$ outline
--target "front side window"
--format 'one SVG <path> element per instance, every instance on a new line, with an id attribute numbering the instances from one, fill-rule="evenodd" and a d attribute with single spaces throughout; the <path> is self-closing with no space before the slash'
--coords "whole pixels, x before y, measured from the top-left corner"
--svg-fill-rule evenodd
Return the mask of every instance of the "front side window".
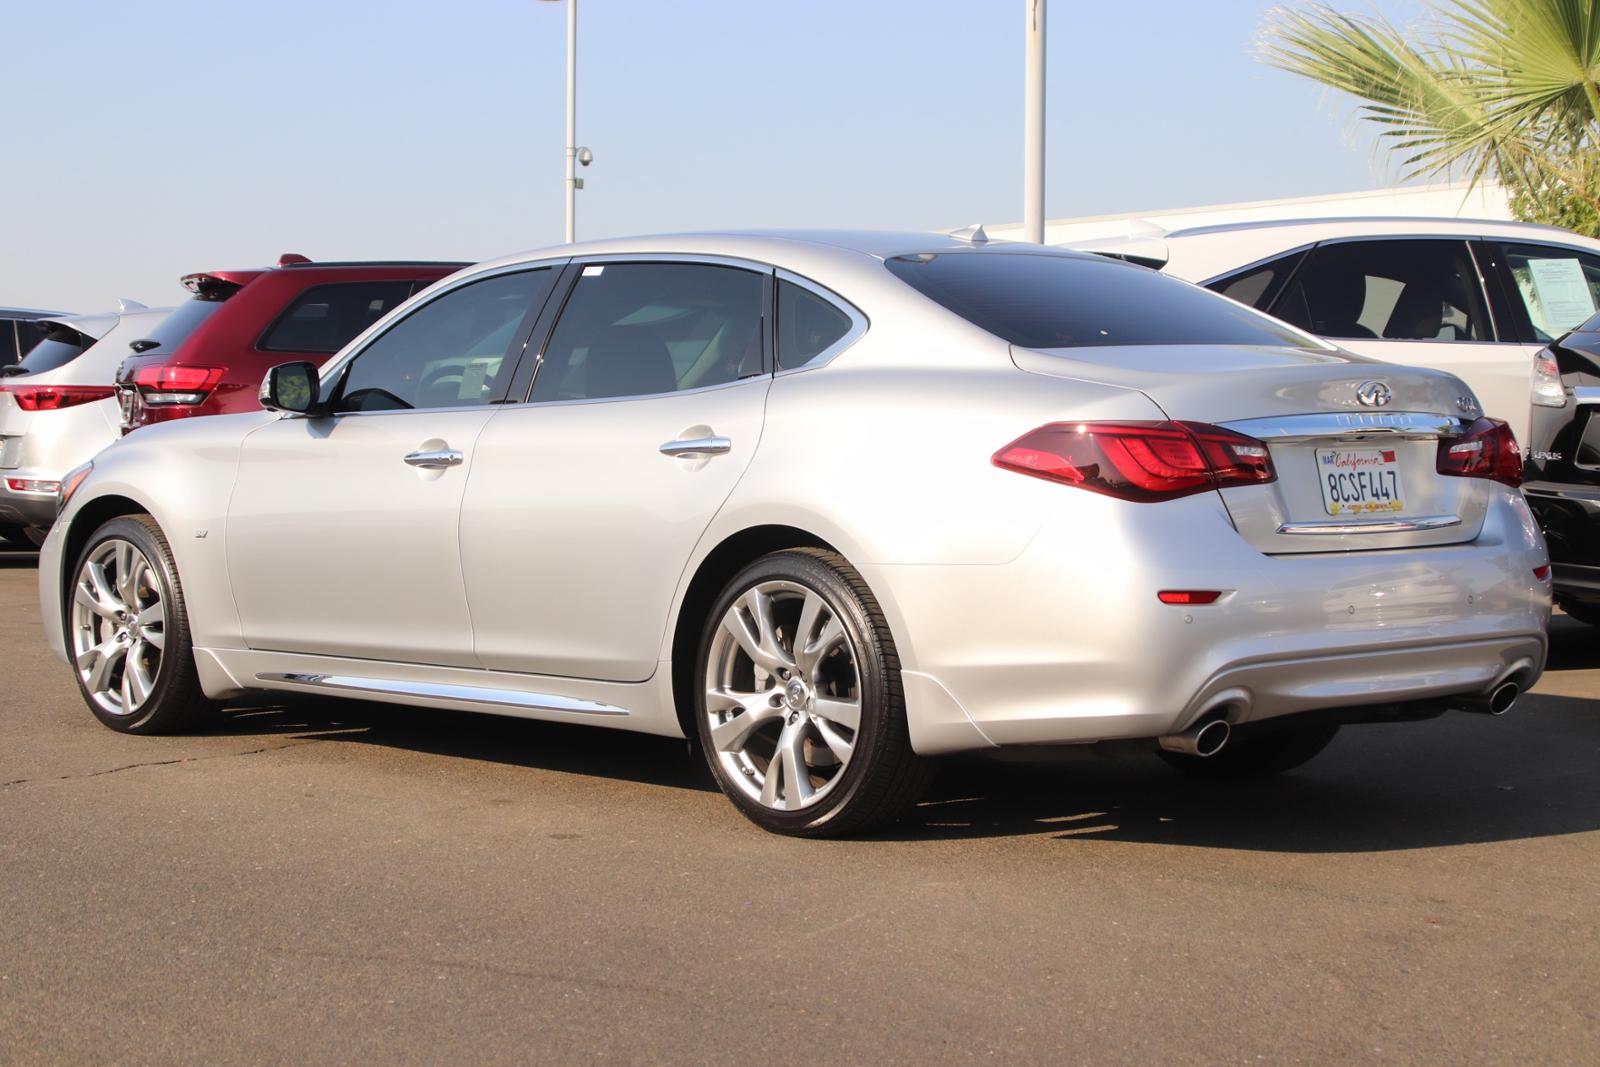
<path id="1" fill-rule="evenodd" d="M 409 280 L 317 285 L 301 294 L 264 333 L 257 347 L 265 351 L 330 354 L 337 352 L 347 343 L 408 297 L 413 287 Z"/>
<path id="2" fill-rule="evenodd" d="M 1493 340 L 1477 271 L 1463 240 L 1373 240 L 1333 243 L 1317 247 L 1272 308 L 1273 315 L 1320 336 L 1336 339 L 1478 341 Z"/>
<path id="3" fill-rule="evenodd" d="M 1105 258 L 1018 253 L 965 251 L 898 257 L 886 262 L 890 271 L 924 295 L 999 338 L 1022 347 L 1041 349 L 1111 346 L 1229 344 L 1303 347 L 1313 342 L 1262 315 L 1196 287 L 1148 269 Z"/>
<path id="4" fill-rule="evenodd" d="M 848 334 L 853 324 L 851 317 L 835 304 L 801 286 L 780 279 L 777 285 L 777 364 L 783 368 L 800 367 L 812 361 Z"/>
<path id="5" fill-rule="evenodd" d="M 486 404 L 498 397 L 503 373 L 511 370 L 510 354 L 528 315 L 540 305 L 551 283 L 552 269 L 540 268 L 483 279 L 452 289 L 406 315 L 359 352 L 349 364 L 332 406 L 335 412 L 442 408 Z"/>
<path id="6" fill-rule="evenodd" d="M 1527 322 L 1521 340 L 1547 344 L 1584 323 L 1600 310 L 1600 257 L 1573 249 L 1556 246 L 1522 245 L 1502 245 L 1501 250 L 1504 264 L 1514 288 L 1511 298 L 1518 309 L 1526 314 Z"/>
<path id="7" fill-rule="evenodd" d="M 740 268 L 684 263 L 624 263 L 585 265 L 566 303 L 536 373 L 531 399 L 535 402 L 610 398 L 658 394 L 722 384 L 764 373 L 762 329 L 764 275 Z"/>

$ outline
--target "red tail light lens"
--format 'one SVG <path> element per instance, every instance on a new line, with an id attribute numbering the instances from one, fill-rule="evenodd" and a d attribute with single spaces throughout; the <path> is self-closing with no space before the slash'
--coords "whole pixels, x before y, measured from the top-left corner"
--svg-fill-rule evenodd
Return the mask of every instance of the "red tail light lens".
<path id="1" fill-rule="evenodd" d="M 116 394 L 113 387 L 50 385 L 2 385 L 0 391 L 13 394 L 19 408 L 28 411 L 56 410 L 110 398 Z"/>
<path id="2" fill-rule="evenodd" d="M 133 373 L 132 382 L 140 391 L 143 402 L 151 405 L 200 404 L 224 375 L 224 368 L 189 365 L 156 365 L 140 368 Z"/>
<path id="3" fill-rule="evenodd" d="M 997 467 L 1129 500 L 1144 502 L 1165 500 L 1217 488 L 1272 482 L 1276 475 L 1266 446 L 1258 440 L 1203 422 L 1153 422 L 1059 423 L 1045 425 L 1012 442 L 993 456 L 992 461 Z"/>
<path id="4" fill-rule="evenodd" d="M 1180 605 L 1206 605 L 1214 603 L 1221 597 L 1221 590 L 1164 590 L 1157 593 L 1158 598 L 1163 604 Z"/>
<path id="5" fill-rule="evenodd" d="M 1516 488 L 1522 482 L 1522 465 L 1521 450 L 1509 426 L 1501 420 L 1481 417 L 1457 437 L 1442 439 L 1438 446 L 1436 470 L 1443 475 L 1492 479 Z"/>

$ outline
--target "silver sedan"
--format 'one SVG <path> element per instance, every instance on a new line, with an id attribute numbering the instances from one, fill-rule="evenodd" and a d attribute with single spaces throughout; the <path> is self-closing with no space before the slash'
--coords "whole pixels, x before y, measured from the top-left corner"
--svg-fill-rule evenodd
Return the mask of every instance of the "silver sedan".
<path id="1" fill-rule="evenodd" d="M 1128 263 L 1042 248 L 924 235 L 822 232 L 682 236 L 573 245 L 477 265 L 410 299 L 325 364 L 275 367 L 261 387 L 266 411 L 153 426 L 122 440 L 65 479 L 63 512 L 41 551 L 41 595 L 52 642 L 102 723 L 130 733 L 178 729 L 246 690 L 285 690 L 578 723 L 696 739 L 718 784 L 742 812 L 771 831 L 809 835 L 854 833 L 891 822 L 919 798 L 939 754 L 1012 746 L 1144 740 L 1185 772 L 1247 776 L 1286 770 L 1316 755 L 1344 723 L 1428 718 L 1451 709 L 1502 712 L 1543 670 L 1550 596 L 1546 548 L 1520 494 L 1517 444 L 1453 375 L 1364 361 L 1209 292 Z"/>

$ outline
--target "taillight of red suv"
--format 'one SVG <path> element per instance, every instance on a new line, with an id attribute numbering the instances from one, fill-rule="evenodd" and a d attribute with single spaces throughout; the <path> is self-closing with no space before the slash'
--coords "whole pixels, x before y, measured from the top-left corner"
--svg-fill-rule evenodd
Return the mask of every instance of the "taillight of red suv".
<path id="1" fill-rule="evenodd" d="M 168 406 L 175 405 L 192 406 L 202 404 L 226 372 L 224 368 L 192 365 L 155 365 L 137 369 L 132 376 L 132 384 L 139 390 L 141 401 L 149 406 Z"/>

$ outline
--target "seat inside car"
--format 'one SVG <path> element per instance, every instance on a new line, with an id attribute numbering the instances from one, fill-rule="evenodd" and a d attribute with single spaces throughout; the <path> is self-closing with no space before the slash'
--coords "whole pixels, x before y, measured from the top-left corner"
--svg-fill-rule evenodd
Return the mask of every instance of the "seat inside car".
<path id="1" fill-rule="evenodd" d="M 583 383 L 579 395 L 591 399 L 620 396 L 643 395 L 675 391 L 677 387 L 676 371 L 667 345 L 648 327 L 614 325 L 604 330 L 589 348 L 582 365 Z"/>
<path id="2" fill-rule="evenodd" d="M 1325 337 L 1376 339 L 1377 334 L 1359 322 L 1367 297 L 1366 276 L 1359 272 L 1336 268 L 1316 272 L 1318 276 L 1304 282 L 1304 291 L 1309 301 L 1311 316 L 1310 331 Z"/>

